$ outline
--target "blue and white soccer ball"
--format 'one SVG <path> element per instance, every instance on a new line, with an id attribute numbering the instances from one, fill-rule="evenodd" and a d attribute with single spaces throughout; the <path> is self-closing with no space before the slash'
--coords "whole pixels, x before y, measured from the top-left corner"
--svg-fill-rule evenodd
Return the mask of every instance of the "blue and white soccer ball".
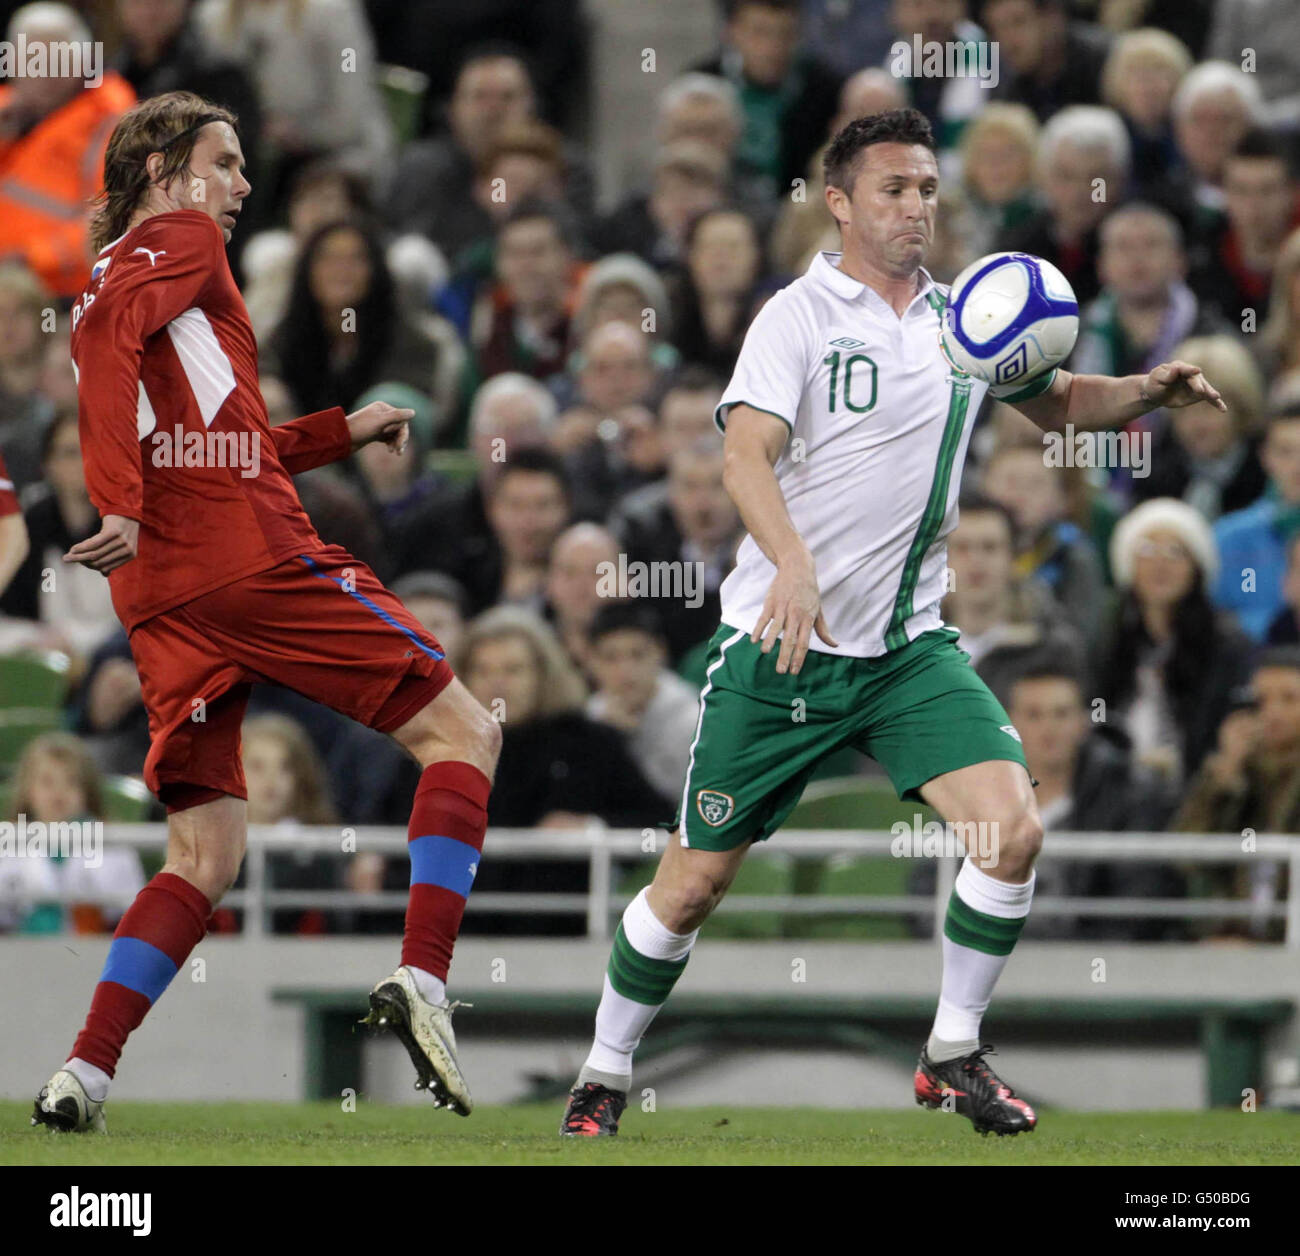
<path id="1" fill-rule="evenodd" d="M 1005 252 L 985 256 L 964 269 L 953 283 L 942 320 L 941 345 L 950 362 L 962 372 L 1000 388 L 1025 384 L 1063 361 L 1074 347 L 1078 332 L 1078 303 L 1070 284 L 1055 265 L 1028 253 Z"/>

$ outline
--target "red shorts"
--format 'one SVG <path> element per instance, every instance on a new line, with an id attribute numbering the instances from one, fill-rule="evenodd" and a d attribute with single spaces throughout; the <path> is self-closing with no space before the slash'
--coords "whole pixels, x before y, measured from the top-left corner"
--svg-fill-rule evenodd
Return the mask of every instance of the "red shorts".
<path id="1" fill-rule="evenodd" d="M 383 733 L 399 728 L 441 692 L 454 676 L 439 644 L 365 565 L 340 547 L 330 546 L 237 581 L 140 623 L 129 636 L 149 721 L 152 745 L 143 771 L 146 783 L 173 812 L 224 794 L 247 798 L 239 733 L 252 683 L 278 683 Z"/>

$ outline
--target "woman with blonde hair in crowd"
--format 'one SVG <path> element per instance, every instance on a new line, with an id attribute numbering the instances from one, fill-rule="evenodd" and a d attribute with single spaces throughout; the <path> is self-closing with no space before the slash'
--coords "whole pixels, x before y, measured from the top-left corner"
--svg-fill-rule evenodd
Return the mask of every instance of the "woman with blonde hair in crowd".
<path id="1" fill-rule="evenodd" d="M 246 718 L 242 730 L 241 751 L 248 796 L 248 824 L 292 828 L 303 825 L 328 825 L 338 819 L 326 785 L 324 764 L 302 725 L 287 716 L 270 714 Z M 303 890 L 340 888 L 340 868 L 338 859 L 307 847 L 269 852 L 266 862 L 268 885 L 272 889 Z M 308 934 L 328 932 L 328 919 L 324 911 L 294 908 L 272 912 L 272 931 Z"/>
<path id="2" fill-rule="evenodd" d="M 1016 227 L 1032 215 L 1034 208 L 1034 174 L 1040 127 L 1033 113 L 1026 105 L 993 101 L 971 120 L 963 132 L 961 146 L 967 246 L 972 258 L 988 253 L 1005 230 Z"/>
<path id="3" fill-rule="evenodd" d="M 146 882 L 137 850 L 102 843 L 105 814 L 103 778 L 87 748 L 73 734 L 53 731 L 34 738 L 25 749 L 16 767 L 9 817 L 15 824 L 83 825 L 82 840 L 97 843 L 72 853 L 49 847 L 48 857 L 0 860 L 0 931 L 11 929 L 35 933 L 56 932 L 66 928 L 75 933 L 109 933 Z M 55 840 L 47 827 L 47 840 Z"/>
<path id="4" fill-rule="evenodd" d="M 496 607 L 471 621 L 463 641 L 459 673 L 472 694 L 502 724 L 503 744 L 488 813 L 490 827 L 577 829 L 596 818 L 618 828 L 651 826 L 671 820 L 673 801 L 662 796 L 645 780 L 617 730 L 588 718 L 582 711 L 587 687 L 550 627 L 534 613 L 515 607 Z M 485 861 L 476 881 L 476 890 L 585 892 L 589 861 L 493 861 L 485 848 Z M 584 932 L 583 916 L 528 918 L 521 915 L 494 917 L 490 923 L 472 913 L 467 919 L 479 932 Z"/>
<path id="5" fill-rule="evenodd" d="M 1211 524 L 1221 515 L 1252 505 L 1267 488 L 1267 477 L 1261 465 L 1258 451 L 1264 407 L 1263 377 L 1250 353 L 1235 336 L 1217 335 L 1187 339 L 1174 350 L 1174 359 L 1197 362 L 1216 383 L 1227 410 L 1203 403 L 1166 412 L 1152 442 L 1149 476 L 1131 480 L 1135 500 L 1141 501 L 1161 497 L 1178 498 L 1194 507 Z"/>
<path id="6" fill-rule="evenodd" d="M 1132 175 L 1140 195 L 1158 198 L 1170 178 L 1182 165 L 1173 129 L 1173 99 L 1179 85 L 1194 63 L 1186 46 L 1173 33 L 1150 27 L 1120 33 L 1114 41 L 1102 71 L 1101 88 L 1103 102 L 1119 112 L 1129 133 L 1133 155 Z"/>

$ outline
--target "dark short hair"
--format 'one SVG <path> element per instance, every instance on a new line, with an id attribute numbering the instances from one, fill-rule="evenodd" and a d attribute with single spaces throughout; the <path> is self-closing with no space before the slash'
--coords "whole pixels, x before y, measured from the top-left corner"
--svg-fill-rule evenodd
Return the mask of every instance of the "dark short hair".
<path id="1" fill-rule="evenodd" d="M 964 491 L 960 494 L 958 503 L 959 513 L 959 527 L 961 519 L 972 514 L 996 514 L 1003 519 L 1014 542 L 1017 530 L 1014 518 L 1005 505 L 990 496 L 977 490 L 972 489 Z"/>
<path id="2" fill-rule="evenodd" d="M 749 7 L 761 7 L 780 10 L 797 14 L 801 11 L 801 0 L 724 0 L 724 9 L 726 18 L 729 22 L 736 16 L 741 9 Z"/>
<path id="3" fill-rule="evenodd" d="M 1268 647 L 1259 653 L 1252 668 L 1252 676 L 1264 669 L 1287 669 L 1300 671 L 1300 645 L 1288 644 Z"/>
<path id="4" fill-rule="evenodd" d="M 452 576 L 442 572 L 426 570 L 417 570 L 405 574 L 392 583 L 390 591 L 402 601 L 420 598 L 427 598 L 447 602 L 454 605 L 463 618 L 468 618 L 469 600 L 464 586 Z"/>
<path id="5" fill-rule="evenodd" d="M 553 477 L 559 484 L 567 501 L 571 499 L 571 489 L 570 478 L 563 459 L 545 446 L 530 446 L 515 451 L 501 466 L 496 478 L 494 491 L 498 491 L 510 475 L 521 472 L 547 474 Z"/>
<path id="6" fill-rule="evenodd" d="M 601 637 L 620 631 L 638 631 L 653 638 L 661 644 L 665 644 L 666 639 L 662 621 L 653 608 L 645 603 L 629 599 L 603 602 L 596 611 L 587 635 L 590 643 L 595 644 Z"/>
<path id="7" fill-rule="evenodd" d="M 561 244 L 571 252 L 576 250 L 578 242 L 577 230 L 571 213 L 564 205 L 537 197 L 531 197 L 521 202 L 510 210 L 497 229 L 498 240 L 510 227 L 522 221 L 543 220 L 551 223 Z"/>
<path id="8" fill-rule="evenodd" d="M 1278 137 L 1270 131 L 1261 127 L 1251 127 L 1245 133 L 1233 149 L 1230 158 L 1277 160 L 1290 170 L 1289 156 L 1286 149 Z"/>
<path id="9" fill-rule="evenodd" d="M 935 152 L 935 141 L 929 121 L 918 110 L 909 107 L 881 112 L 851 120 L 835 135 L 828 146 L 823 162 L 824 180 L 827 186 L 833 186 L 849 192 L 856 174 L 860 154 L 870 146 L 881 143 L 919 144 Z"/>
<path id="10" fill-rule="evenodd" d="M 1015 668 L 1006 685 L 1008 698 L 1019 683 L 1046 680 L 1063 680 L 1074 684 L 1082 695 L 1084 691 L 1084 680 L 1080 669 L 1057 653 L 1039 648 L 1028 654 Z"/>

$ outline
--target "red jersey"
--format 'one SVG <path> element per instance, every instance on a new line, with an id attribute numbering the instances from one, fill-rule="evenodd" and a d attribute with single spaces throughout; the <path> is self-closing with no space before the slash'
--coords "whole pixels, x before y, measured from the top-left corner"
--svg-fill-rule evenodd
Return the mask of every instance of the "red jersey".
<path id="1" fill-rule="evenodd" d="M 20 509 L 14 483 L 9 477 L 2 454 L 0 456 L 0 517 L 12 514 L 19 513 Z"/>
<path id="2" fill-rule="evenodd" d="M 292 557 L 324 548 L 302 507 L 290 475 L 346 457 L 352 446 L 343 411 L 336 407 L 271 428 L 258 385 L 257 348 L 250 320 L 229 268 L 222 229 L 200 211 L 184 210 L 151 216 L 99 253 L 85 291 L 73 307 L 71 351 L 78 381 L 80 438 L 89 498 L 101 514 L 131 517 L 140 523 L 137 556 L 108 575 L 115 610 L 128 632 L 143 620 Z"/>

